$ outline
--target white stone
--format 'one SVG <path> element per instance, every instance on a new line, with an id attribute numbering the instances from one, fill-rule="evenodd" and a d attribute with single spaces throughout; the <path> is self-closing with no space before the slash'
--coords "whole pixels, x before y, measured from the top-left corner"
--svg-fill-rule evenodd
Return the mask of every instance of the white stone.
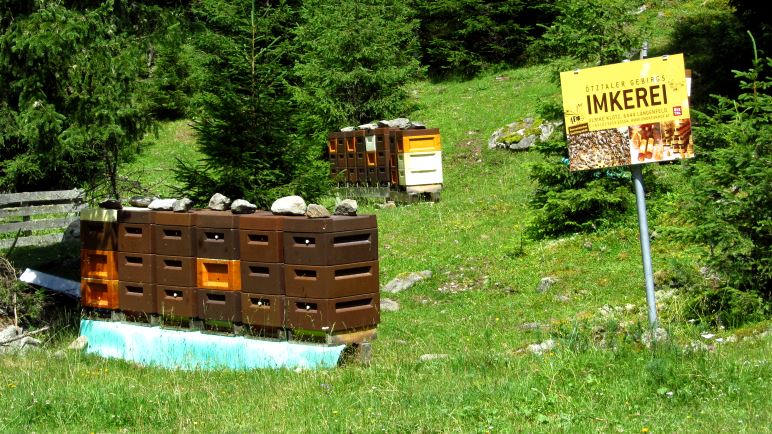
<path id="1" fill-rule="evenodd" d="M 291 215 L 305 215 L 307 210 L 307 205 L 303 198 L 299 196 L 286 196 L 276 200 L 271 206 L 271 210 L 274 214 Z"/>

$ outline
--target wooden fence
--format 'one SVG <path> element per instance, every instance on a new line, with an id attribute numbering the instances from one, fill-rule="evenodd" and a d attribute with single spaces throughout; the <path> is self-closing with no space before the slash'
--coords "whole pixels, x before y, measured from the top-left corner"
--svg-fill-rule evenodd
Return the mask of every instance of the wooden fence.
<path id="1" fill-rule="evenodd" d="M 0 194 L 0 249 L 7 249 L 15 246 L 46 245 L 56 243 L 79 234 L 78 224 L 80 211 L 84 206 L 84 197 L 82 190 L 74 189 L 71 190 Z"/>

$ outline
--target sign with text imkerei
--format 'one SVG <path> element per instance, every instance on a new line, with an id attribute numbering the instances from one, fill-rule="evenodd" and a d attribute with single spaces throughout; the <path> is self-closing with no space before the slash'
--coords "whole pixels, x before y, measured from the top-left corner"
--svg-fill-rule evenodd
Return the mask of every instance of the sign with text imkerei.
<path id="1" fill-rule="evenodd" d="M 691 129 L 687 84 L 683 54 L 672 55 L 560 73 L 570 164 L 570 170 L 584 170 L 690 158 L 694 156 L 694 150 Z"/>

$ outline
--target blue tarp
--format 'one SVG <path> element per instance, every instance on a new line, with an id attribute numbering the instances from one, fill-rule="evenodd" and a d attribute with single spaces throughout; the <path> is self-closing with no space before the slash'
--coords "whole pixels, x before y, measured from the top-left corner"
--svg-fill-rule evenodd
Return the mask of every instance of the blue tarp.
<path id="1" fill-rule="evenodd" d="M 80 335 L 88 338 L 86 352 L 108 358 L 117 358 L 137 363 L 141 365 L 187 370 L 200 369 L 206 370 L 223 369 L 244 370 L 262 368 L 295 368 L 310 369 L 335 367 L 345 346 L 339 345 L 335 346 L 264 340 L 238 336 L 226 336 L 203 333 L 196 331 L 175 330 L 127 323 L 82 319 L 80 325 Z"/>

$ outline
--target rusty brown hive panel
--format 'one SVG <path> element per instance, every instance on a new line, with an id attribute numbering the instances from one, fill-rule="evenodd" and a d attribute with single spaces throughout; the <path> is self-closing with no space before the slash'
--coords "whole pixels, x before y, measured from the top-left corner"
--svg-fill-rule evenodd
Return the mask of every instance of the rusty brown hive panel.
<path id="1" fill-rule="evenodd" d="M 201 258 L 234 260 L 239 258 L 239 230 L 235 229 L 199 227 L 195 228 L 197 242 L 196 247 L 197 256 Z"/>
<path id="2" fill-rule="evenodd" d="M 335 265 L 374 260 L 378 260 L 378 251 L 377 228 L 362 230 L 324 233 L 304 232 L 284 232 L 284 256 L 286 264 L 307 265 Z"/>
<path id="3" fill-rule="evenodd" d="M 239 229 L 239 247 L 240 259 L 244 261 L 267 262 L 283 262 L 283 241 L 282 232 L 278 231 L 257 230 L 251 229 L 247 230 Z"/>
<path id="4" fill-rule="evenodd" d="M 153 225 L 144 223 L 118 223 L 118 250 L 123 252 L 146 253 L 154 253 L 152 229 Z"/>
<path id="5" fill-rule="evenodd" d="M 228 321 L 239 323 L 242 321 L 241 296 L 240 292 L 230 291 L 222 291 L 197 288 L 197 300 L 198 318 L 209 320 Z"/>
<path id="6" fill-rule="evenodd" d="M 118 281 L 119 295 L 119 303 L 122 310 L 130 312 L 152 314 L 157 312 L 157 305 L 155 285 L 150 283 L 143 283 Z"/>
<path id="7" fill-rule="evenodd" d="M 239 258 L 239 235 L 238 231 L 239 223 L 239 216 L 228 211 L 196 210 L 194 213 L 195 216 L 196 236 L 197 241 L 196 246 L 197 256 L 201 258 L 220 259 L 227 259 L 234 260 Z"/>
<path id="8" fill-rule="evenodd" d="M 195 287 L 196 283 L 196 258 L 192 257 L 155 255 L 155 265 L 154 270 L 155 282 L 160 285 L 166 285 L 182 287 Z"/>
<path id="9" fill-rule="evenodd" d="M 181 256 L 196 256 L 196 239 L 195 228 L 190 226 L 177 226 L 156 224 L 152 226 L 155 253 L 160 255 Z"/>
<path id="10" fill-rule="evenodd" d="M 196 288 L 192 287 L 179 287 L 160 284 L 156 286 L 156 313 L 167 316 L 173 316 L 189 318 L 195 318 L 197 315 L 197 305 Z"/>
<path id="11" fill-rule="evenodd" d="M 115 251 L 117 248 L 117 224 L 113 222 L 85 221 L 81 219 L 80 227 L 81 245 L 83 249 L 94 250 L 108 250 Z"/>
<path id="12" fill-rule="evenodd" d="M 117 266 L 117 280 L 141 283 L 154 283 L 155 259 L 155 255 L 119 251 L 116 258 Z"/>
<path id="13" fill-rule="evenodd" d="M 242 323 L 260 327 L 280 328 L 284 326 L 285 304 L 285 297 L 282 295 L 250 293 L 241 293 Z"/>
<path id="14" fill-rule="evenodd" d="M 363 262 L 330 266 L 286 265 L 284 269 L 286 295 L 296 297 L 319 298 L 336 298 L 374 293 L 379 291 L 378 266 L 378 261 Z"/>
<path id="15" fill-rule="evenodd" d="M 329 299 L 303 298 L 286 296 L 285 324 L 288 328 L 332 332 L 376 325 L 380 321 L 379 304 L 379 293 Z"/>
<path id="16" fill-rule="evenodd" d="M 284 271 L 283 273 L 284 264 L 280 263 L 266 263 L 245 261 L 241 261 L 241 291 L 247 293 L 255 293 L 281 295 L 285 294 L 284 287 Z"/>

